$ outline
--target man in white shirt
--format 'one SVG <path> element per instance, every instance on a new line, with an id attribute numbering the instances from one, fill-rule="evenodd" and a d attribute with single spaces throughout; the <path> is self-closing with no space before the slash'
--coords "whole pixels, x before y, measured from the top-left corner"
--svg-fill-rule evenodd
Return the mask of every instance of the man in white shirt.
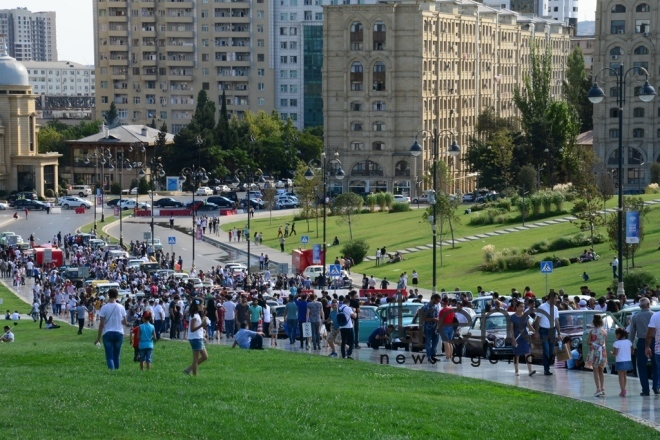
<path id="1" fill-rule="evenodd" d="M 226 335 L 227 339 L 234 337 L 235 331 L 235 312 L 236 304 L 233 300 L 228 298 L 223 304 L 223 306 L 225 309 L 225 316 L 224 314 L 225 322 L 225 327 Z"/>
<path id="2" fill-rule="evenodd" d="M 156 337 L 157 340 L 160 340 L 161 333 L 163 330 L 163 325 L 165 318 L 165 311 L 162 305 L 162 300 L 159 299 L 153 307 L 154 327 L 155 327 Z"/>
<path id="3" fill-rule="evenodd" d="M 20 320 L 20 315 L 18 311 L 16 311 L 10 315 L 10 319 L 14 321 L 16 321 Z"/>
<path id="4" fill-rule="evenodd" d="M 11 328 L 8 326 L 4 326 L 4 332 L 5 332 L 1 338 L 0 337 L 0 342 L 5 343 L 9 343 L 14 342 L 14 335 L 11 331 Z"/>
<path id="5" fill-rule="evenodd" d="M 654 357 L 655 363 L 655 373 L 653 376 L 653 380 L 652 389 L 655 394 L 660 394 L 660 312 L 655 312 L 652 316 L 648 324 L 648 327 L 645 339 L 645 353 L 647 358 L 651 358 Z M 652 340 L 654 343 L 654 347 L 651 347 Z"/>
<path id="6" fill-rule="evenodd" d="M 555 304 L 555 298 L 556 294 L 553 288 L 551 289 L 546 302 L 541 305 L 537 310 L 536 318 L 534 322 L 537 337 L 540 337 L 543 349 L 543 357 L 544 375 L 549 376 L 553 374 L 549 371 L 550 366 L 550 362 L 555 344 L 555 333 L 560 338 L 559 311 Z"/>

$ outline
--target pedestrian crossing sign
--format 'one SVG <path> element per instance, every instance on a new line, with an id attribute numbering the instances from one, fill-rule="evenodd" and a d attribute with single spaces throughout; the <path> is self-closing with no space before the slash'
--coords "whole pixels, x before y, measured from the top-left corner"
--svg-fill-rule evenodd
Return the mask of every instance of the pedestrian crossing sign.
<path id="1" fill-rule="evenodd" d="M 174 236 L 169 236 L 168 239 L 168 244 L 171 245 L 175 245 L 176 243 L 176 237 Z"/>
<path id="2" fill-rule="evenodd" d="M 309 237 L 310 236 L 304 235 L 302 236 L 301 237 L 301 244 L 308 244 L 309 242 Z"/>
<path id="3" fill-rule="evenodd" d="M 553 262 L 551 261 L 542 261 L 541 264 L 541 273 L 544 274 L 551 274 L 553 271 Z"/>
<path id="4" fill-rule="evenodd" d="M 329 265 L 329 275 L 332 277 L 340 277 L 341 275 L 341 266 L 338 264 L 331 264 L 333 265 Z"/>

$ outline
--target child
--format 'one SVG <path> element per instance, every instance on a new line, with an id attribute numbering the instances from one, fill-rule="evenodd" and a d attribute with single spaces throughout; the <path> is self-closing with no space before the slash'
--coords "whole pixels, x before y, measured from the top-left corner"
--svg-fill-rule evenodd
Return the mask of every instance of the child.
<path id="1" fill-rule="evenodd" d="M 277 325 L 278 327 L 277 318 L 273 316 L 270 323 L 269 331 L 271 338 L 271 347 L 277 346 L 277 340 L 278 330 Z"/>
<path id="2" fill-rule="evenodd" d="M 143 371 L 146 362 L 147 371 L 151 369 L 153 355 L 154 341 L 156 340 L 155 327 L 150 323 L 152 316 L 150 311 L 144 311 L 142 318 L 142 323 L 139 327 L 139 342 L 140 364 L 140 370 Z"/>
<path id="3" fill-rule="evenodd" d="M 622 397 L 626 397 L 626 392 L 627 372 L 633 369 L 632 358 L 631 359 L 632 351 L 632 344 L 628 339 L 628 332 L 622 328 L 617 328 L 615 332 L 617 340 L 613 345 L 614 348 L 612 352 L 615 357 L 616 364 L 615 364 L 618 375 L 621 392 L 618 396 Z"/>
<path id="4" fill-rule="evenodd" d="M 134 350 L 134 362 L 139 362 L 139 320 L 134 320 L 133 327 L 130 334 L 130 342 Z"/>

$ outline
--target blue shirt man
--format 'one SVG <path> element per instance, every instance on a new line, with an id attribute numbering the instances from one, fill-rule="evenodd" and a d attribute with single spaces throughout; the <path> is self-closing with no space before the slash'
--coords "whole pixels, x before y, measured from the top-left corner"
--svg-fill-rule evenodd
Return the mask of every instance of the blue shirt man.
<path id="1" fill-rule="evenodd" d="M 263 333 L 259 332 L 252 331 L 247 329 L 247 324 L 243 322 L 241 325 L 241 329 L 236 333 L 234 341 L 232 348 L 238 346 L 243 349 L 263 349 Z"/>

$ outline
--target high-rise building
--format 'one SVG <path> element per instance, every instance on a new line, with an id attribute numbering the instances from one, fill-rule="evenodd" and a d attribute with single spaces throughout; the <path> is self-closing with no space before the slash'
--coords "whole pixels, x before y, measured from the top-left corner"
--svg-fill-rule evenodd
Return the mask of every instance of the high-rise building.
<path id="1" fill-rule="evenodd" d="M 544 18 L 548 18 L 566 23 L 573 27 L 577 27 L 578 7 L 578 0 L 480 0 L 485 4 L 496 8 L 507 9 L 523 14 L 528 15 L 532 14 Z"/>
<path id="2" fill-rule="evenodd" d="M 190 122 L 195 109 L 197 93 L 203 88 L 218 107 L 225 92 L 228 113 L 240 116 L 247 110 L 271 112 L 274 107 L 274 73 L 273 46 L 276 42 L 271 37 L 271 2 L 262 0 L 243 0 L 153 1 L 137 2 L 94 2 L 95 62 L 96 70 L 97 118 L 101 118 L 103 112 L 108 110 L 111 101 L 115 102 L 121 122 L 129 124 L 167 123 L 170 132 L 175 133 Z"/>
<path id="3" fill-rule="evenodd" d="M 619 108 L 617 104 L 617 76 L 606 68 L 618 70 L 622 64 L 626 73 L 626 84 L 623 92 L 626 98 L 623 110 L 623 189 L 626 193 L 642 191 L 648 182 L 650 166 L 660 160 L 660 122 L 660 105 L 657 98 L 649 102 L 643 102 L 637 95 L 645 77 L 642 68 L 648 71 L 650 84 L 658 90 L 660 86 L 656 49 L 660 44 L 660 36 L 656 30 L 660 22 L 660 13 L 655 3 L 650 1 L 616 0 L 608 2 L 598 2 L 596 14 L 596 32 L 592 72 L 594 79 L 605 92 L 604 101 L 594 105 L 593 124 L 593 149 L 613 177 L 618 182 L 618 170 Z"/>
<path id="4" fill-rule="evenodd" d="M 56 34 L 56 12 L 31 12 L 25 8 L 17 8 L 15 9 L 0 9 L 0 36 L 5 38 L 9 55 L 20 61 L 58 61 Z"/>
<path id="5" fill-rule="evenodd" d="M 333 184 L 358 193 L 388 190 L 415 196 L 430 183 L 424 180 L 433 164 L 433 145 L 430 133 L 439 130 L 438 159 L 447 162 L 451 183 L 449 191 L 465 193 L 475 188 L 477 177 L 467 172 L 460 156 L 454 161 L 449 160 L 448 147 L 455 138 L 465 154 L 479 114 L 491 108 L 502 118 L 519 115 L 513 101 L 514 88 L 523 86 L 524 75 L 530 71 L 530 46 L 535 45 L 543 53 L 548 47 L 551 51 L 552 69 L 551 93 L 558 100 L 561 96 L 561 86 L 569 50 L 569 29 L 563 22 L 526 16 L 507 10 L 496 9 L 470 0 L 438 0 L 434 2 L 406 0 L 370 5 L 324 7 L 324 45 L 323 88 L 325 145 L 331 155 L 337 151 L 347 178 Z M 410 149 L 417 134 L 424 153 L 418 158 L 411 155 Z"/>

